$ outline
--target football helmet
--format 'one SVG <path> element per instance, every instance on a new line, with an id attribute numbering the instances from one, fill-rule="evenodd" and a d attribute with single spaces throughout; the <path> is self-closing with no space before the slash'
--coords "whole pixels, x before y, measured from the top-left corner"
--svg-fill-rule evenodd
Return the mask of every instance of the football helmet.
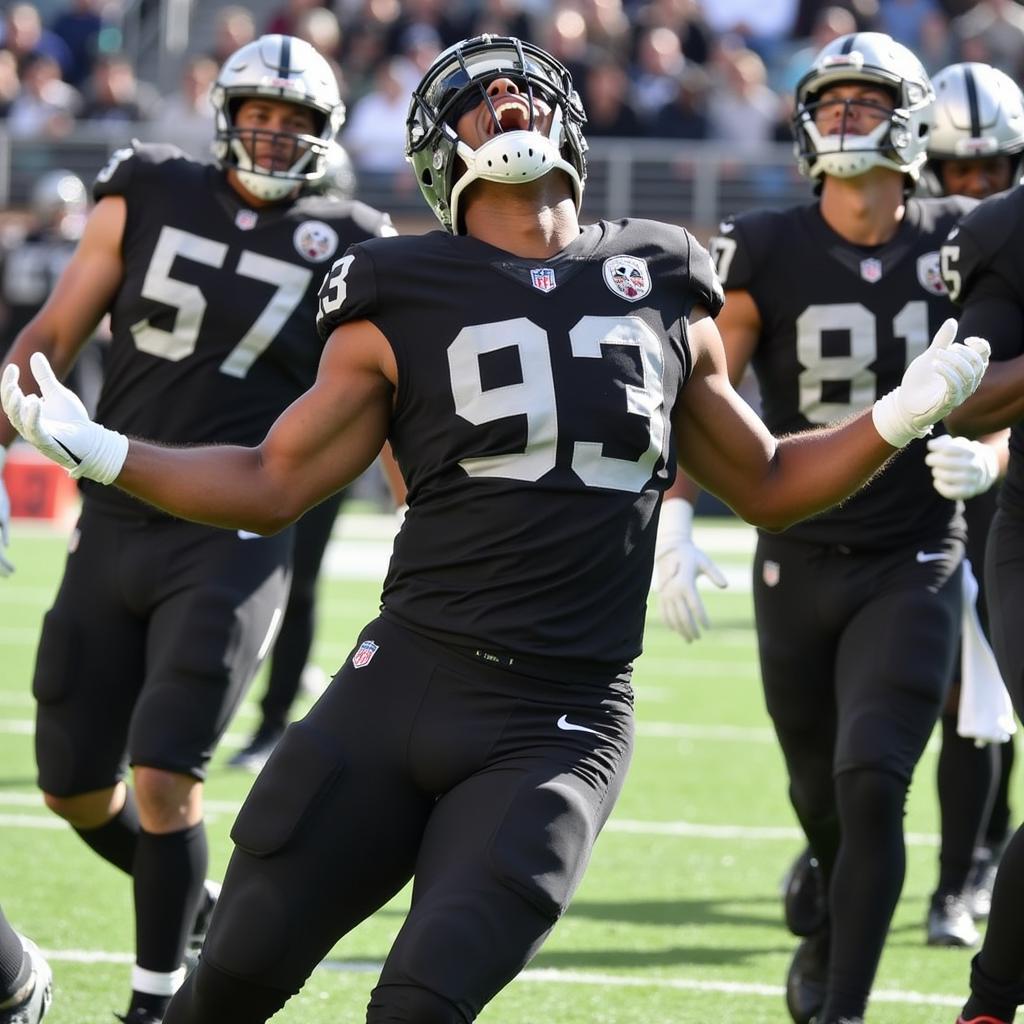
<path id="1" fill-rule="evenodd" d="M 465 186 L 478 179 L 511 183 L 534 181 L 553 170 L 563 170 L 571 180 L 577 211 L 581 204 L 586 174 L 585 153 L 588 147 L 581 131 L 587 117 L 567 69 L 543 49 L 513 37 L 485 35 L 460 42 L 439 54 L 413 94 L 406 126 L 406 156 L 413 167 L 422 193 L 443 226 L 454 234 L 460 233 L 458 203 Z M 505 128 L 487 93 L 488 84 L 500 78 L 511 78 L 523 91 L 531 108 L 527 128 Z M 459 138 L 455 126 L 460 117 L 481 102 L 487 103 L 496 128 L 494 136 L 475 150 Z M 541 97 L 552 108 L 552 122 L 546 135 L 535 128 L 534 97 Z"/>
<path id="2" fill-rule="evenodd" d="M 214 108 L 216 135 L 212 150 L 221 167 L 236 167 L 242 185 L 255 196 L 270 201 L 282 200 L 299 185 L 307 185 L 323 176 L 330 145 L 344 122 L 345 110 L 331 66 L 308 42 L 291 36 L 272 34 L 265 35 L 242 47 L 226 60 L 211 91 L 211 101 Z M 314 114 L 317 127 L 315 134 L 298 134 L 236 128 L 234 121 L 238 107 L 243 100 L 258 97 L 285 101 L 309 108 Z M 292 157 L 286 169 L 267 169 L 257 166 L 249 153 L 260 135 L 276 142 L 284 138 L 292 142 Z"/>
<path id="3" fill-rule="evenodd" d="M 967 62 L 950 65 L 937 73 L 932 82 L 936 94 L 935 117 L 927 150 L 929 160 L 972 159 L 1000 155 L 1013 157 L 1015 167 L 1024 148 L 1024 96 L 1015 82 L 1003 71 L 984 63 Z"/>
<path id="4" fill-rule="evenodd" d="M 350 199 L 355 195 L 357 184 L 357 176 L 351 158 L 346 150 L 338 142 L 332 142 L 325 158 L 325 168 L 322 177 L 308 187 L 308 191 L 343 199 Z"/>
<path id="5" fill-rule="evenodd" d="M 858 32 L 839 37 L 820 50 L 808 72 L 798 81 L 793 126 L 795 140 L 794 149 L 801 173 L 818 183 L 824 175 L 846 178 L 858 176 L 875 167 L 885 167 L 904 173 L 915 183 L 927 157 L 928 138 L 933 119 L 934 93 L 931 82 L 920 61 L 909 49 L 882 32 Z M 832 85 L 858 83 L 882 87 L 893 95 L 896 107 L 875 127 L 863 135 L 845 131 L 845 116 L 840 134 L 822 134 L 814 122 L 822 91 Z"/>
<path id="6" fill-rule="evenodd" d="M 56 232 L 66 239 L 76 240 L 82 235 L 88 206 L 88 195 L 85 184 L 74 172 L 66 169 L 58 169 L 44 174 L 33 186 L 30 198 L 31 208 L 39 224 Z"/>

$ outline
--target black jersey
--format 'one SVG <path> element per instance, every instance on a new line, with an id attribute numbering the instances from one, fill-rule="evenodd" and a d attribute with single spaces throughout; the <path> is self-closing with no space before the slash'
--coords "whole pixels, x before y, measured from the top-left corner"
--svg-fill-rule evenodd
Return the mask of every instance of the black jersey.
<path id="1" fill-rule="evenodd" d="M 35 315 L 49 297 L 58 279 L 70 260 L 75 248 L 75 242 L 52 234 L 36 231 L 19 240 L 4 252 L 0 269 L 0 295 L 6 314 L 0 335 L 0 356 L 7 351 L 17 335 Z"/>
<path id="2" fill-rule="evenodd" d="M 1024 188 L 1019 186 L 985 200 L 951 232 L 942 249 L 943 272 L 954 301 L 964 306 L 961 319 L 962 334 L 984 336 L 992 345 L 992 360 L 1005 360 L 1024 354 L 1024 258 L 1021 251 L 1021 232 L 1024 228 Z M 1006 478 L 1000 489 L 999 504 L 1019 516 L 1024 515 L 1024 426 L 1023 422 L 1012 426 L 1010 440 L 1010 459 Z"/>
<path id="3" fill-rule="evenodd" d="M 894 238 L 883 246 L 864 248 L 848 243 L 827 226 L 816 203 L 780 211 L 756 211 L 725 222 L 710 245 L 726 289 L 746 289 L 758 307 L 762 328 L 752 362 L 761 392 L 763 419 L 775 435 L 794 433 L 840 420 L 863 410 L 899 384 L 908 363 L 927 348 L 936 329 L 954 312 L 939 270 L 939 248 L 948 231 L 971 205 L 969 199 L 909 199 L 906 215 Z M 862 548 L 882 548 L 943 534 L 956 519 L 956 505 L 935 493 L 930 471 L 924 462 L 925 441 L 912 441 L 880 475 L 841 505 L 791 527 L 786 535 L 810 542 Z"/>
<path id="4" fill-rule="evenodd" d="M 395 353 L 399 380 L 390 438 L 408 488 L 410 510 L 396 543 L 383 594 L 384 614 L 444 642 L 473 646 L 514 658 L 553 659 L 563 672 L 574 662 L 619 670 L 639 654 L 661 493 L 675 475 L 669 414 L 690 371 L 686 317 L 698 303 L 717 315 L 722 295 L 709 255 L 686 230 L 645 220 L 589 225 L 561 254 L 548 260 L 520 259 L 475 239 L 438 233 L 357 244 L 334 266 L 321 291 L 320 333 L 325 337 L 346 320 L 366 319 L 383 331 Z"/>
<path id="5" fill-rule="evenodd" d="M 138 144 L 117 152 L 95 180 L 94 197 L 123 196 L 128 210 L 122 246 L 124 277 L 111 308 L 112 342 L 96 418 L 112 429 L 166 443 L 259 443 L 282 410 L 313 384 L 322 347 L 315 329 L 316 294 L 325 269 L 351 243 L 392 231 L 388 216 L 357 202 L 312 196 L 257 209 L 249 208 L 217 167 L 193 161 L 171 146 Z M 91 487 L 87 492 L 103 502 L 136 502 L 115 488 Z"/>

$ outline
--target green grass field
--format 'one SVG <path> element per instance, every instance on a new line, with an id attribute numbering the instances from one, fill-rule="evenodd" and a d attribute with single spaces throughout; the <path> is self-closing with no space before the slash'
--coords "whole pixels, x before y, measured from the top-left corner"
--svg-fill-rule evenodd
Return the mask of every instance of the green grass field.
<path id="1" fill-rule="evenodd" d="M 652 606 L 644 656 L 636 669 L 638 741 L 631 774 L 574 904 L 528 971 L 498 996 L 479 1019 L 489 1024 L 773 1024 L 787 1021 L 781 987 L 795 941 L 781 924 L 779 878 L 802 844 L 786 796 L 783 768 L 764 709 L 759 685 L 747 574 L 748 529 L 698 526 L 698 537 L 734 581 L 728 592 L 704 591 L 714 628 L 691 647 L 663 628 Z M 0 587 L 0 900 L 15 926 L 35 938 L 54 964 L 56 997 L 48 1024 L 110 1024 L 126 1004 L 133 942 L 129 884 L 43 808 L 33 785 L 31 670 L 41 617 L 52 599 L 63 562 L 64 537 L 15 523 L 10 553 L 19 570 Z M 923 919 L 936 874 L 935 753 L 930 749 L 919 769 L 908 813 L 908 876 L 868 1011 L 871 1024 L 950 1024 L 966 990 L 970 952 L 925 947 Z M 369 991 L 404 911 L 405 893 L 340 943 L 299 995 L 274 1019 L 290 1024 L 361 1022 Z M 362 517 L 342 518 L 343 537 L 330 553 L 331 574 L 324 579 L 315 660 L 333 673 L 359 628 L 376 610 L 378 579 L 340 579 L 332 569 L 380 553 L 387 526 Z M 254 706 L 247 702 L 224 742 L 207 787 L 212 877 L 222 877 L 229 853 L 228 829 L 252 778 L 223 765 L 254 725 Z M 372 557 L 361 573 L 376 572 Z"/>

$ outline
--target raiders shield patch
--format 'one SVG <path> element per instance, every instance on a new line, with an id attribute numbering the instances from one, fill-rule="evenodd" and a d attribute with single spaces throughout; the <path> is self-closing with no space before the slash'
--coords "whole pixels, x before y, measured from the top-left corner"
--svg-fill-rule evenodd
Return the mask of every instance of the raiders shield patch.
<path id="1" fill-rule="evenodd" d="M 339 242 L 337 233 L 331 226 L 321 221 L 305 221 L 296 228 L 293 239 L 296 250 L 307 260 L 317 263 L 323 262 L 333 256 L 337 250 Z"/>
<path id="2" fill-rule="evenodd" d="M 947 295 L 947 289 L 942 278 L 940 268 L 940 255 L 938 251 L 932 251 L 918 257 L 916 266 L 918 279 L 923 288 L 934 295 Z"/>
<path id="3" fill-rule="evenodd" d="M 366 640 L 362 642 L 352 658 L 352 663 L 354 668 L 359 669 L 368 665 L 379 648 L 378 644 L 371 640 Z"/>
<path id="4" fill-rule="evenodd" d="M 607 259 L 603 266 L 603 276 L 606 284 L 613 293 L 634 303 L 647 296 L 651 290 L 651 280 L 647 264 L 644 259 L 628 255 L 619 255 Z"/>

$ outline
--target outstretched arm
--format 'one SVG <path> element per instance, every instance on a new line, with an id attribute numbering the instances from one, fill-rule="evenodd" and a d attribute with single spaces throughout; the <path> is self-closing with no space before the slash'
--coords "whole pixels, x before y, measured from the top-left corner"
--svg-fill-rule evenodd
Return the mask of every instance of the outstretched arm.
<path id="1" fill-rule="evenodd" d="M 929 432 L 931 425 L 975 390 L 987 364 L 988 344 L 978 338 L 954 346 L 955 321 L 944 323 L 928 350 L 909 365 L 900 386 L 859 415 L 833 426 L 776 439 L 732 387 L 728 376 L 722 343 L 712 319 L 695 317 L 690 332 L 695 370 L 675 408 L 673 420 L 681 466 L 701 485 L 717 495 L 747 521 L 768 530 L 779 530 L 838 503 L 866 483 L 900 446 Z"/>
<path id="2" fill-rule="evenodd" d="M 42 400 L 21 393 L 13 367 L 6 372 L 0 390 L 5 411 L 26 438 L 74 474 L 112 483 L 154 505 L 185 519 L 268 534 L 282 529 L 308 509 L 358 476 L 375 458 L 386 438 L 397 374 L 390 347 L 381 332 L 366 320 L 339 326 L 325 347 L 315 385 L 280 415 L 261 444 L 253 448 L 229 445 L 174 449 L 138 440 L 115 440 L 122 436 L 92 423 L 71 422 L 66 389 L 47 375 L 47 364 L 35 356 L 31 365 L 43 390 Z"/>

